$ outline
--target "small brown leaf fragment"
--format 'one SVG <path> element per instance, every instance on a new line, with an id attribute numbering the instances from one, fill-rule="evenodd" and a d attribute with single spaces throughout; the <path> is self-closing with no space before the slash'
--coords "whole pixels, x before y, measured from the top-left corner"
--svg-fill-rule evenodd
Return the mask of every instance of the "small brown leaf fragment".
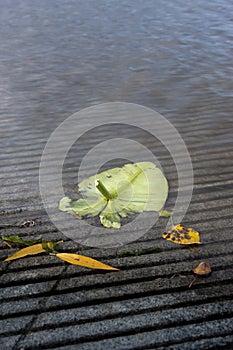
<path id="1" fill-rule="evenodd" d="M 200 263 L 192 270 L 195 274 L 200 275 L 209 275 L 211 272 L 211 267 L 209 263 L 207 262 L 202 262 Z"/>
<path id="2" fill-rule="evenodd" d="M 201 262 L 191 271 L 193 271 L 195 275 L 193 279 L 189 285 L 189 288 L 191 288 L 193 284 L 196 280 L 199 277 L 197 276 L 208 277 L 210 275 L 211 271 L 211 267 L 209 263 L 210 262 Z"/>

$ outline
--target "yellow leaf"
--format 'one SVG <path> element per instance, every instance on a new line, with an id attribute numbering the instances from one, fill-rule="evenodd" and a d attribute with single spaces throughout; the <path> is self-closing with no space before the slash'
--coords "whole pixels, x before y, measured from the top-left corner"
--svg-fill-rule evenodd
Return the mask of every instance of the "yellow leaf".
<path id="1" fill-rule="evenodd" d="M 57 257 L 69 263 L 77 265 L 95 269 L 114 270 L 120 270 L 118 269 L 102 263 L 94 259 L 84 256 L 76 254 L 63 253 L 59 253 L 55 255 L 57 256 Z"/>
<path id="2" fill-rule="evenodd" d="M 45 249 L 43 249 L 43 245 L 41 244 L 35 244 L 35 245 L 24 248 L 20 250 L 11 256 L 4 260 L 5 261 L 9 261 L 17 259 L 30 255 L 34 255 L 45 252 Z M 48 247 L 51 247 L 52 243 L 53 242 L 49 242 L 47 243 Z"/>
<path id="3" fill-rule="evenodd" d="M 200 244 L 200 238 L 199 233 L 191 228 L 187 228 L 179 224 L 175 226 L 172 226 L 172 229 L 166 233 L 165 231 L 162 235 L 162 237 L 165 239 L 173 242 L 179 244 L 187 245 L 192 244 Z"/>
<path id="4" fill-rule="evenodd" d="M 159 212 L 159 216 L 164 217 L 169 217 L 173 215 L 173 212 L 165 210 L 162 210 L 162 208 Z"/>

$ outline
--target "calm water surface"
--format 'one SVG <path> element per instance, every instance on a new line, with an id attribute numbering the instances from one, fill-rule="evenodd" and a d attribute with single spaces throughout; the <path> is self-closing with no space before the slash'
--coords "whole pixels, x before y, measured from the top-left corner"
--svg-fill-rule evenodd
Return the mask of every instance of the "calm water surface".
<path id="1" fill-rule="evenodd" d="M 215 0 L 210 2 L 203 0 L 193 2 L 181 0 L 167 1 L 159 0 L 137 1 L 96 1 L 92 0 L 82 1 L 72 0 L 62 1 L 0 0 L 0 38 L 1 42 L 0 61 L 0 92 L 1 104 L 4 113 L 22 115 L 30 119 L 62 118 L 84 107 L 103 102 L 120 100 L 133 102 L 156 108 L 160 111 L 171 110 L 181 112 L 182 108 L 194 105 L 200 96 L 211 94 L 225 98 L 226 105 L 233 94 L 233 3 L 227 0 Z"/>
<path id="2" fill-rule="evenodd" d="M 179 0 L 167 1 L 159 0 L 135 1 L 91 0 L 82 1 L 76 0 L 0 0 L 0 146 L 4 146 L 0 156 L 0 167 L 5 169 L 0 175 L 1 186 L 4 191 L 2 198 L 5 207 L 22 206 L 22 198 L 30 193 L 30 199 L 26 202 L 38 201 L 39 186 L 38 175 L 41 153 L 50 134 L 67 117 L 85 107 L 105 102 L 124 101 L 136 103 L 151 107 L 164 115 L 175 125 L 185 141 L 191 154 L 197 176 L 197 162 L 200 157 L 200 173 L 206 172 L 207 179 L 213 168 L 207 169 L 202 157 L 207 158 L 204 150 L 213 146 L 232 147 L 233 120 L 232 116 L 233 106 L 233 2 L 228 0 L 199 0 L 193 1 Z M 100 130 L 95 135 L 87 136 L 78 150 L 74 149 L 74 155 L 67 167 L 68 173 L 72 164 L 78 164 L 78 157 L 82 158 L 86 145 L 101 134 Z M 69 187 L 71 182 L 76 185 L 76 167 L 73 171 L 75 179 L 67 179 Z M 170 172 L 172 184 L 176 168 Z M 195 149 L 201 153 L 196 157 Z M 220 158 L 221 151 L 215 156 Z M 214 171 L 218 171 L 215 164 Z"/>

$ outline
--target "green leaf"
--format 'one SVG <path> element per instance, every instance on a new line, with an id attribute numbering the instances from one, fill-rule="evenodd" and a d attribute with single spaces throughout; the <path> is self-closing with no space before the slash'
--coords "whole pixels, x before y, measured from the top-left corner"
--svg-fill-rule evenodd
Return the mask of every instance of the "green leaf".
<path id="1" fill-rule="evenodd" d="M 79 184 L 78 188 L 83 198 L 73 202 L 69 197 L 62 198 L 59 204 L 59 209 L 66 212 L 71 213 L 80 217 L 89 216 L 93 217 L 99 214 L 102 225 L 108 228 L 120 228 L 121 224 L 121 219 L 129 216 L 134 213 L 139 213 L 143 211 L 155 211 L 159 212 L 164 205 L 166 201 L 168 193 L 168 184 L 166 179 L 161 170 L 154 164 L 150 162 L 142 162 L 133 164 L 127 164 L 120 168 L 113 168 L 96 175 L 90 177 Z"/>
<path id="2" fill-rule="evenodd" d="M 80 199 L 77 201 L 73 201 L 68 197 L 63 197 L 60 202 L 59 205 L 59 209 L 67 212 L 81 217 L 85 216 L 89 216 L 93 217 L 99 214 L 100 211 L 106 206 L 107 202 L 104 198 L 99 200 L 97 198 L 94 202 L 92 198 L 91 197 L 88 201 L 84 199 Z"/>
<path id="3" fill-rule="evenodd" d="M 2 236 L 1 238 L 3 241 L 12 243 L 17 244 L 28 246 L 34 245 L 35 244 L 41 242 L 41 240 L 24 240 L 17 235 L 13 235 L 11 236 Z"/>

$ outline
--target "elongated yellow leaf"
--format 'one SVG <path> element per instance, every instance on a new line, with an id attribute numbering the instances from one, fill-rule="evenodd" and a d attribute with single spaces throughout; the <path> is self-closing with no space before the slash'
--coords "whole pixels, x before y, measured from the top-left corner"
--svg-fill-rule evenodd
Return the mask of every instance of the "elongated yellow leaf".
<path id="1" fill-rule="evenodd" d="M 34 255 L 45 252 L 47 250 L 43 249 L 43 244 L 35 244 L 35 245 L 24 248 L 20 250 L 11 256 L 4 260 L 5 261 L 9 261 L 17 259 L 30 255 Z M 47 244 L 49 248 L 50 247 L 52 242 L 48 242 Z"/>
<path id="2" fill-rule="evenodd" d="M 95 269 L 114 270 L 120 270 L 118 269 L 102 263 L 94 259 L 84 256 L 76 254 L 63 253 L 59 253 L 55 255 L 62 260 L 63 260 L 69 263 L 85 267 Z"/>

